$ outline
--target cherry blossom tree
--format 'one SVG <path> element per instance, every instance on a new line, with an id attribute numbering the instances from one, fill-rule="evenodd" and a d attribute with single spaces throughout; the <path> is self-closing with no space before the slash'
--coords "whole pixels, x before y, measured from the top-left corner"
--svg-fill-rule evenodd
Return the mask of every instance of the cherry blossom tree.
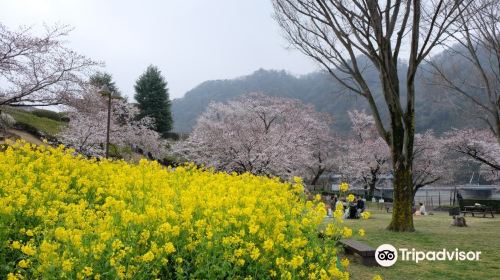
<path id="1" fill-rule="evenodd" d="M 347 151 L 341 159 L 342 165 L 342 171 L 351 179 L 361 179 L 365 189 L 368 190 L 368 195 L 373 196 L 374 191 L 381 174 L 386 174 L 392 171 L 390 164 L 390 151 L 384 141 L 377 133 L 374 122 L 373 117 L 362 111 L 353 110 L 348 113 L 352 123 L 353 137 L 349 137 L 346 141 L 346 149 Z M 435 136 L 432 131 L 425 131 L 427 132 L 415 134 L 415 140 L 413 152 L 413 176 L 412 183 L 414 195 L 422 187 L 438 182 L 448 182 L 452 180 L 455 162 L 450 158 L 451 156 L 445 148 L 446 141 L 443 138 Z"/>
<path id="2" fill-rule="evenodd" d="M 310 151 L 307 155 L 307 159 L 303 161 L 303 168 L 306 172 L 304 176 L 305 178 L 305 182 L 311 185 L 316 185 L 321 176 L 325 173 L 334 170 L 338 170 L 339 165 L 337 161 L 338 155 L 342 152 L 342 148 L 340 144 L 340 137 L 336 136 L 330 132 L 330 126 L 332 122 L 332 118 L 328 115 L 324 114 L 318 114 L 318 120 L 314 123 L 318 126 L 310 131 L 314 134 L 310 134 Z"/>
<path id="3" fill-rule="evenodd" d="M 341 169 L 346 176 L 352 180 L 360 179 L 368 195 L 373 196 L 376 186 L 381 174 L 390 172 L 390 152 L 388 147 L 384 140 L 377 133 L 374 120 L 372 116 L 367 114 L 363 111 L 352 110 L 348 112 L 352 125 L 353 135 L 345 140 L 345 148 L 346 152 L 340 157 Z"/>
<path id="4" fill-rule="evenodd" d="M 1 112 L 0 113 L 0 131 L 3 135 L 4 137 L 7 133 L 7 130 L 15 124 L 15 120 L 14 119 L 11 115 Z"/>
<path id="5" fill-rule="evenodd" d="M 73 51 L 65 46 L 65 40 L 71 30 L 68 26 L 61 26 L 45 27 L 45 32 L 39 36 L 34 34 L 32 27 L 22 27 L 16 31 L 10 30 L 0 22 L 0 105 L 21 106 L 44 106 L 60 104 L 70 96 L 81 89 L 80 85 L 87 77 L 88 71 L 99 64 Z"/>
<path id="6" fill-rule="evenodd" d="M 98 94 L 95 88 L 88 86 L 82 96 L 78 98 L 74 98 L 68 101 L 71 107 L 69 113 L 70 121 L 68 125 L 59 136 L 60 139 L 64 144 L 74 148 L 81 153 L 91 156 L 103 156 L 104 152 L 104 145 L 106 137 L 106 126 L 107 112 L 103 97 Z M 127 103 L 123 100 L 114 100 L 112 107 L 112 115 L 110 137 L 110 141 L 114 146 L 125 147 L 134 147 L 150 153 L 154 158 L 161 159 L 165 156 L 167 145 L 166 141 L 161 139 L 158 133 L 150 129 L 153 121 L 149 118 L 136 119 L 139 112 L 134 105 Z"/>
<path id="7" fill-rule="evenodd" d="M 442 183 L 448 183 L 454 180 L 454 172 L 457 168 L 457 164 L 452 155 L 446 148 L 447 139 L 443 137 L 438 137 L 430 130 L 423 133 L 417 133 L 415 136 L 415 141 L 413 155 L 413 191 L 415 196 L 417 191 L 427 185 L 439 182 Z"/>
<path id="8" fill-rule="evenodd" d="M 250 94 L 235 100 L 224 103 L 213 103 L 209 105 L 205 113 L 200 116 L 192 133 L 186 141 L 177 145 L 176 150 L 190 160 L 220 170 L 231 172 L 242 172 L 286 178 L 295 175 L 307 177 L 312 177 L 313 181 L 329 168 L 331 164 L 328 160 L 330 151 L 330 132 L 329 125 L 331 120 L 328 115 L 316 112 L 312 105 L 306 105 L 297 100 L 277 97 L 271 97 L 260 94 Z"/>
<path id="9" fill-rule="evenodd" d="M 460 130 L 455 130 L 447 133 L 446 138 L 447 138 L 446 145 L 447 148 L 461 156 L 459 160 L 463 162 L 475 162 L 480 164 L 480 172 L 486 179 L 494 181 L 500 181 L 500 147 L 498 144 L 496 135 L 491 130 L 485 129 L 462 129 Z"/>

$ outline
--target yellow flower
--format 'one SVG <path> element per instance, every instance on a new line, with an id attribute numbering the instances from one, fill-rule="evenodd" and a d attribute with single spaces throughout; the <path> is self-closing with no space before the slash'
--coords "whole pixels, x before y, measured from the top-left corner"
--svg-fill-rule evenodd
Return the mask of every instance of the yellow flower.
<path id="1" fill-rule="evenodd" d="M 166 253 L 169 254 L 176 252 L 176 250 L 174 244 L 171 242 L 169 242 L 165 244 L 164 248 Z"/>
<path id="2" fill-rule="evenodd" d="M 141 233 L 141 237 L 139 243 L 144 243 L 149 240 L 150 234 L 149 230 L 145 230 Z"/>
<path id="3" fill-rule="evenodd" d="M 243 266 L 245 264 L 245 260 L 243 259 L 237 259 L 236 264 L 238 266 Z"/>
<path id="4" fill-rule="evenodd" d="M 269 239 L 265 241 L 264 242 L 263 246 L 264 250 L 269 251 L 271 251 L 273 248 L 274 244 L 273 240 Z"/>
<path id="5" fill-rule="evenodd" d="M 23 259 L 24 260 L 22 260 L 18 262 L 18 266 L 22 268 L 28 268 L 29 266 L 29 259 L 28 261 Z"/>
<path id="6" fill-rule="evenodd" d="M 72 270 L 73 265 L 71 261 L 69 260 L 64 260 L 62 263 L 62 267 L 63 271 L 64 271 L 68 272 Z"/>
<path id="7" fill-rule="evenodd" d="M 245 271 L 271 274 L 275 278 L 328 279 L 331 260 L 337 259 L 336 240 L 350 231 L 340 227 L 340 220 L 332 220 L 324 229 L 325 234 L 318 236 L 317 229 L 323 226 L 325 208 L 318 195 L 313 202 L 306 199 L 302 179 L 297 177 L 290 182 L 284 182 L 277 178 L 247 174 L 228 174 L 198 167 L 193 164 L 169 168 L 144 159 L 137 163 L 129 163 L 122 160 L 104 160 L 88 159 L 62 147 L 39 146 L 18 142 L 0 150 L 0 217 L 0 228 L 8 228 L 26 238 L 0 243 L 0 252 L 7 252 L 7 262 L 17 264 L 2 276 L 11 279 L 30 279 L 40 277 L 51 279 L 77 278 L 84 279 L 114 278 L 121 279 L 134 279 L 142 276 L 153 279 L 161 277 L 160 273 L 165 266 L 172 266 L 176 273 L 191 272 L 200 274 L 199 268 L 220 265 L 206 255 L 216 255 Z"/>
<path id="8" fill-rule="evenodd" d="M 358 232 L 359 236 L 363 237 L 365 234 L 365 230 L 363 229 L 359 229 Z"/>
<path id="9" fill-rule="evenodd" d="M 347 192 L 349 190 L 349 186 L 348 183 L 344 182 L 342 182 L 339 186 L 339 190 L 342 192 Z"/>
<path id="10" fill-rule="evenodd" d="M 172 235 L 175 236 L 179 236 L 180 234 L 180 227 L 178 226 L 174 226 L 172 229 Z"/>
<path id="11" fill-rule="evenodd" d="M 383 280 L 383 278 L 379 275 L 378 274 L 374 276 L 373 279 L 374 280 Z"/>
<path id="12" fill-rule="evenodd" d="M 14 273 L 9 273 L 7 276 L 7 280 L 17 280 L 22 278 L 18 278 Z"/>
<path id="13" fill-rule="evenodd" d="M 254 248 L 254 250 L 253 248 L 250 254 L 250 257 L 254 260 L 258 259 L 260 255 L 260 250 L 258 248 Z"/>
<path id="14" fill-rule="evenodd" d="M 349 202 L 353 202 L 355 200 L 355 196 L 353 194 L 349 194 L 347 197 L 347 201 Z"/>
<path id="15" fill-rule="evenodd" d="M 335 210 L 333 214 L 334 218 L 338 219 L 342 218 L 344 214 L 343 210 L 339 209 L 337 210 Z"/>
<path id="16" fill-rule="evenodd" d="M 36 254 L 36 249 L 30 244 L 28 244 L 23 246 L 22 245 L 21 250 L 22 252 L 27 255 L 32 256 Z"/>
<path id="17" fill-rule="evenodd" d="M 15 249 L 20 249 L 21 247 L 21 243 L 18 241 L 13 241 L 11 245 L 12 248 Z"/>
<path id="18" fill-rule="evenodd" d="M 87 267 L 86 265 L 82 271 L 85 276 L 90 277 L 93 273 L 93 269 L 91 267 Z"/>
<path id="19" fill-rule="evenodd" d="M 302 178 L 297 176 L 296 176 L 292 178 L 294 179 L 293 180 L 295 184 L 302 184 Z"/>
<path id="20" fill-rule="evenodd" d="M 294 256 L 290 262 L 290 265 L 294 268 L 296 268 L 300 266 L 304 263 L 304 260 L 302 256 Z"/>
<path id="21" fill-rule="evenodd" d="M 254 234 L 258 232 L 260 227 L 261 226 L 253 224 L 249 226 L 249 232 L 250 234 Z"/>
<path id="22" fill-rule="evenodd" d="M 147 253 L 142 256 L 142 261 L 145 262 L 149 262 L 153 260 L 155 256 L 154 255 L 151 251 L 148 251 Z"/>
<path id="23" fill-rule="evenodd" d="M 234 251 L 234 255 L 237 257 L 239 257 L 243 255 L 244 251 L 243 249 L 237 249 Z"/>
<path id="24" fill-rule="evenodd" d="M 352 235 L 352 229 L 345 227 L 344 227 L 342 231 L 342 234 L 344 238 L 350 238 Z"/>
<path id="25" fill-rule="evenodd" d="M 277 258 L 276 258 L 275 262 L 277 266 L 279 266 L 283 264 L 284 264 L 285 260 L 283 257 L 279 257 Z"/>
<path id="26" fill-rule="evenodd" d="M 55 236 L 58 240 L 65 240 L 67 237 L 67 233 L 65 229 L 61 227 L 57 227 L 54 232 Z"/>
<path id="27" fill-rule="evenodd" d="M 334 235 L 335 233 L 335 227 L 333 223 L 329 223 L 326 227 L 325 232 L 326 236 L 330 237 Z"/>
<path id="28" fill-rule="evenodd" d="M 346 268 L 348 267 L 350 262 L 349 261 L 347 258 L 343 258 L 341 261 L 342 266 L 345 268 Z"/>
<path id="29" fill-rule="evenodd" d="M 283 242 L 285 239 L 285 235 L 281 233 L 280 233 L 277 238 L 277 239 L 279 242 Z"/>
<path id="30" fill-rule="evenodd" d="M 115 250 L 117 250 L 121 248 L 122 246 L 123 248 L 123 244 L 119 239 L 115 239 L 117 240 L 113 241 L 112 245 L 112 249 Z"/>
<path id="31" fill-rule="evenodd" d="M 370 218 L 371 214 L 370 212 L 366 211 L 362 212 L 361 215 L 362 219 L 363 219 L 365 220 Z"/>

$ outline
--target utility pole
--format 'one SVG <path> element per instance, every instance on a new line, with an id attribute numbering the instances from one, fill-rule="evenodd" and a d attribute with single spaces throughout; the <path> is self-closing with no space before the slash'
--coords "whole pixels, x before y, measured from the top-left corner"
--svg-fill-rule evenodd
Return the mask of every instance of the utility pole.
<path id="1" fill-rule="evenodd" d="M 107 85 L 104 85 L 98 92 L 103 96 L 109 97 L 108 98 L 108 103 L 107 122 L 106 140 L 105 153 L 106 160 L 109 156 L 109 147 L 110 142 L 109 140 L 110 136 L 110 132 L 111 112 L 111 105 L 112 93 Z"/>

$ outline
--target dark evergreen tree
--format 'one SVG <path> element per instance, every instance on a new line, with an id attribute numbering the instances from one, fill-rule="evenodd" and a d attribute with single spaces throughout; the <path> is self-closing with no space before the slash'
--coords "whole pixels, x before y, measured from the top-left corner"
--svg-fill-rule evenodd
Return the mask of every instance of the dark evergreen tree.
<path id="1" fill-rule="evenodd" d="M 165 138 L 169 135 L 169 131 L 173 128 L 173 123 L 171 111 L 171 103 L 169 99 L 167 84 L 157 67 L 151 65 L 147 69 L 139 78 L 136 83 L 135 88 L 136 93 L 134 97 L 137 102 L 140 113 L 139 118 L 150 117 L 155 121 L 155 127 L 153 128 Z"/>
<path id="2" fill-rule="evenodd" d="M 97 88 L 101 88 L 105 85 L 107 85 L 110 91 L 113 92 L 113 95 L 120 96 L 122 95 L 112 78 L 112 75 L 108 73 L 102 72 L 97 72 L 90 76 L 89 83 Z"/>

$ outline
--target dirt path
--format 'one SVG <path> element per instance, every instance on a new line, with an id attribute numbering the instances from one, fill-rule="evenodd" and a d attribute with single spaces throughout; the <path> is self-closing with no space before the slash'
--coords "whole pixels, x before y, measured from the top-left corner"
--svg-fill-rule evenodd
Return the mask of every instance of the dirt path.
<path id="1" fill-rule="evenodd" d="M 8 132 L 8 136 L 7 138 L 14 141 L 18 139 L 23 139 L 28 142 L 33 144 L 40 145 L 45 145 L 41 140 L 34 136 L 24 131 L 19 130 L 15 129 L 9 129 Z M 6 143 L 5 142 L 5 141 L 0 140 L 0 144 Z"/>

